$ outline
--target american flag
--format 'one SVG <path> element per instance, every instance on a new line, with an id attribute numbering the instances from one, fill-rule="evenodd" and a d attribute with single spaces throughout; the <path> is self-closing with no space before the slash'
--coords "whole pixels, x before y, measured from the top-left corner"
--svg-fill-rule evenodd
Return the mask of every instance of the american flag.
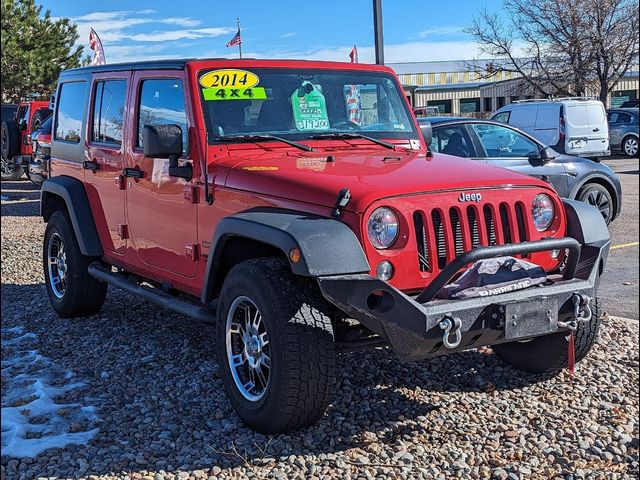
<path id="1" fill-rule="evenodd" d="M 240 29 L 238 27 L 238 30 L 236 34 L 232 39 L 228 41 L 226 45 L 227 47 L 231 47 L 242 44 L 242 38 Z"/>
<path id="2" fill-rule="evenodd" d="M 92 27 L 89 36 L 89 43 L 90 49 L 96 51 L 91 63 L 93 65 L 102 65 L 106 64 L 106 60 L 102 43 L 98 35 Z"/>

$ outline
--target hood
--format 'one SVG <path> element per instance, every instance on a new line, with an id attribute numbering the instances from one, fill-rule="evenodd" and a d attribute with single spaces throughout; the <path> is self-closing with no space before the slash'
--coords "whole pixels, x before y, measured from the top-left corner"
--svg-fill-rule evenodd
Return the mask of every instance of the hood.
<path id="1" fill-rule="evenodd" d="M 463 190 L 517 186 L 533 186 L 549 188 L 547 184 L 537 179 L 475 161 L 442 154 L 427 155 L 423 152 L 397 149 L 397 151 L 379 149 L 366 151 L 360 148 L 347 151 L 296 152 L 286 149 L 258 153 L 254 150 L 244 158 L 234 155 L 236 161 L 224 183 L 230 188 L 330 207 L 334 207 L 339 192 L 346 187 L 350 190 L 352 200 L 345 209 L 361 213 L 375 200 L 399 195 L 447 190 Z"/>

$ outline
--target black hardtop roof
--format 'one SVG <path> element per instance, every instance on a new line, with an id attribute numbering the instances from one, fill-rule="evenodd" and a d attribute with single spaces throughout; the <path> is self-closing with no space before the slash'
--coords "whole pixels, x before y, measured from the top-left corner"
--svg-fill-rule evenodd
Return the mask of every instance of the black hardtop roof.
<path id="1" fill-rule="evenodd" d="M 197 60 L 193 58 L 187 59 L 168 59 L 149 61 L 144 61 L 120 63 L 80 67 L 61 71 L 60 76 L 94 73 L 135 70 L 180 70 L 184 69 L 187 62 Z"/>

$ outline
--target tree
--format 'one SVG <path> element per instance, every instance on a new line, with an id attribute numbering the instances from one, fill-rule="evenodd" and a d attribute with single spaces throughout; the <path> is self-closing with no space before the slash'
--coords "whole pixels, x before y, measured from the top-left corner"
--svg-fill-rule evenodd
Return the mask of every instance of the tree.
<path id="1" fill-rule="evenodd" d="M 3 102 L 15 102 L 24 97 L 48 97 L 54 90 L 60 70 L 79 66 L 84 47 L 74 45 L 78 38 L 76 26 L 67 18 L 53 19 L 48 10 L 42 14 L 42 6 L 35 5 L 35 0 L 1 0 L 1 71 L 2 75 L 1 94 Z"/>
<path id="2" fill-rule="evenodd" d="M 474 18 L 467 32 L 476 38 L 483 53 L 504 61 L 489 63 L 491 73 L 505 71 L 515 73 L 538 94 L 545 96 L 562 95 L 584 96 L 595 87 L 601 102 L 606 103 L 607 97 L 619 81 L 633 67 L 638 66 L 639 40 L 639 9 L 637 0 L 504 0 L 503 16 L 484 9 Z"/>

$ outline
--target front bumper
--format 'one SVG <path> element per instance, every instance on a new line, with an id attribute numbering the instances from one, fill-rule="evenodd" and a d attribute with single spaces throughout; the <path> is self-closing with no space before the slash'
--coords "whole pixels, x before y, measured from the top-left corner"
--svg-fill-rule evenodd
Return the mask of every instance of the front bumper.
<path id="1" fill-rule="evenodd" d="M 457 258 L 419 295 L 412 298 L 385 282 L 366 274 L 358 274 L 318 277 L 319 286 L 324 297 L 348 316 L 355 319 L 386 341 L 401 361 L 413 361 L 436 355 L 550 334 L 561 330 L 558 324 L 575 318 L 573 298 L 576 294 L 592 299 L 596 296 L 600 277 L 604 269 L 610 248 L 610 239 L 599 212 L 591 207 L 587 218 L 580 221 L 586 207 L 566 200 L 569 228 L 575 235 L 564 239 L 551 239 L 521 244 L 477 248 Z M 562 247 L 570 250 L 564 275 L 552 275 L 544 285 L 492 296 L 455 300 L 433 300 L 437 291 L 459 271 L 460 267 L 481 259 L 528 252 L 553 250 Z M 459 320 L 462 339 L 456 348 L 446 348 L 443 343 L 442 321 L 453 318 Z"/>

